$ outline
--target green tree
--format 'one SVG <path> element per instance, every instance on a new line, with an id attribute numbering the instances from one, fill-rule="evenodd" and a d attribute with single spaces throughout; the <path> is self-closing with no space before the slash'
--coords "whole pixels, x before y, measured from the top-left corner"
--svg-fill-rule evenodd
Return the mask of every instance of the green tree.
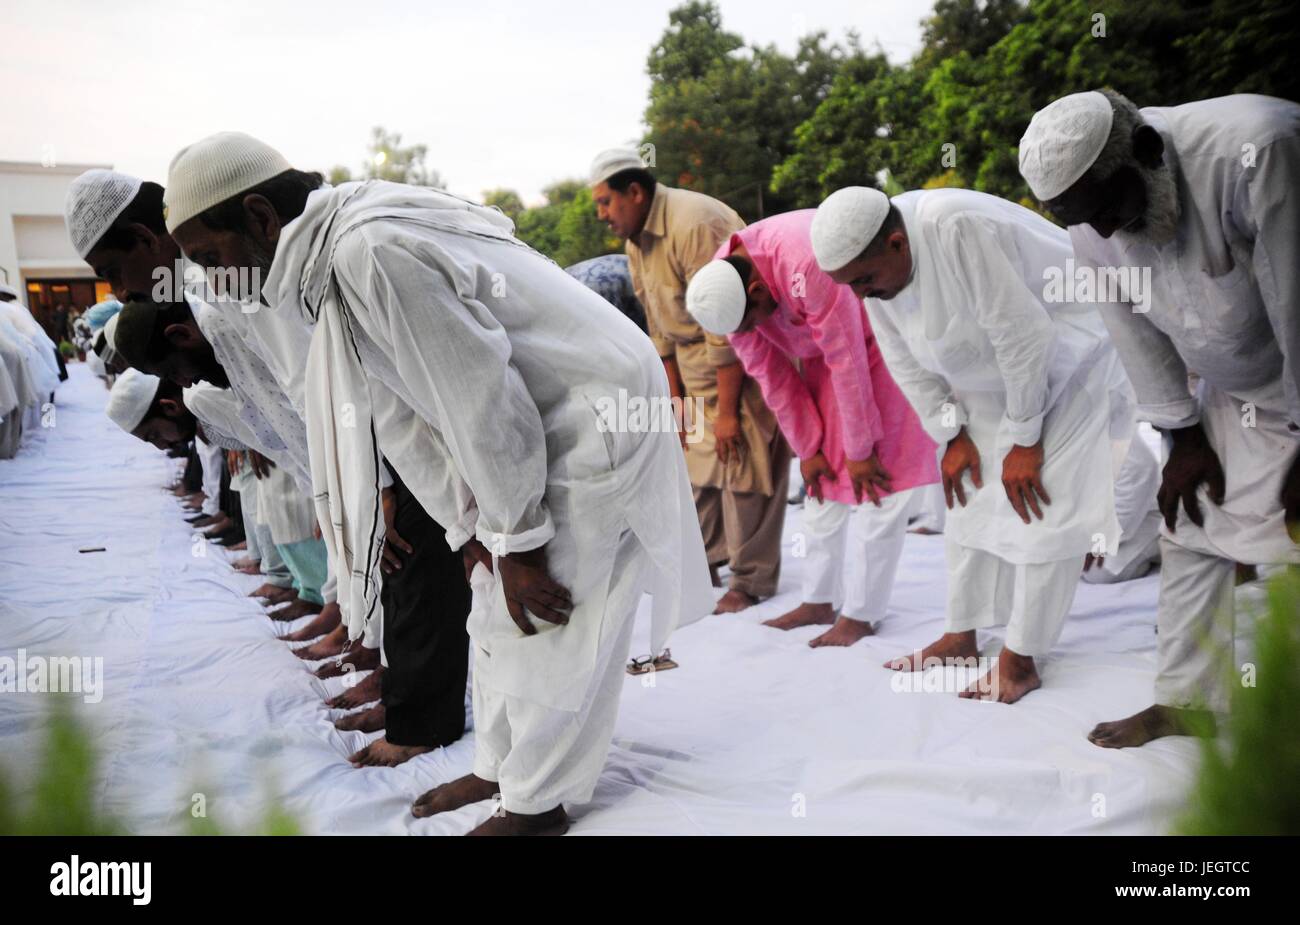
<path id="1" fill-rule="evenodd" d="M 652 50 L 647 64 L 651 80 L 650 98 L 644 118 L 656 176 L 671 185 L 693 189 L 723 199 L 748 219 L 790 208 L 793 202 L 771 189 L 772 170 L 794 151 L 794 128 L 810 116 L 827 92 L 845 57 L 860 53 L 854 41 L 849 48 L 827 43 L 824 32 L 802 38 L 794 56 L 785 55 L 773 46 L 747 47 L 740 36 L 723 30 L 720 13 L 712 2 L 690 2 L 670 12 L 668 29 Z"/>
<path id="2" fill-rule="evenodd" d="M 438 171 L 426 165 L 427 145 L 402 145 L 402 134 L 377 126 L 372 129 L 366 160 L 362 166 L 360 176 L 365 179 L 379 179 L 394 182 L 445 188 L 447 182 Z M 328 172 L 327 180 L 334 185 L 356 179 L 351 169 L 341 165 L 337 165 Z"/>
<path id="3" fill-rule="evenodd" d="M 522 199 L 516 191 L 508 189 L 493 189 L 484 191 L 482 195 L 482 200 L 485 205 L 494 206 L 498 208 L 508 217 L 517 223 L 520 215 L 525 209 Z"/>
<path id="4" fill-rule="evenodd" d="M 516 236 L 563 266 L 619 250 L 620 243 L 597 218 L 591 194 L 584 181 L 576 179 L 556 181 L 542 191 L 546 201 L 543 205 L 523 210 L 516 219 Z"/>

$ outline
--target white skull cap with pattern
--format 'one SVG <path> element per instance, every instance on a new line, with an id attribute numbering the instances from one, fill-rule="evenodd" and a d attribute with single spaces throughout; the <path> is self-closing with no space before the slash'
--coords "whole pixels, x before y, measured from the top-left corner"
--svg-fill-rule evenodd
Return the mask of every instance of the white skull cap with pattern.
<path id="1" fill-rule="evenodd" d="M 156 396 L 161 380 L 157 377 L 132 368 L 119 375 L 114 383 L 105 409 L 107 416 L 123 430 L 129 433 L 133 432 L 143 421 Z"/>
<path id="2" fill-rule="evenodd" d="M 840 189 L 828 196 L 817 209 L 811 225 L 811 243 L 819 268 L 828 273 L 838 270 L 862 254 L 880 230 L 890 210 L 890 199 L 878 189 L 856 186 Z"/>
<path id="3" fill-rule="evenodd" d="M 135 197 L 143 182 L 138 178 L 111 170 L 97 168 L 85 172 L 71 182 L 65 201 L 65 217 L 71 241 L 80 258 L 84 259 Z"/>
<path id="4" fill-rule="evenodd" d="M 277 151 L 265 143 L 246 134 L 237 132 L 223 132 L 209 136 L 182 149 L 174 156 L 169 167 L 167 186 L 164 196 L 164 216 L 167 230 L 172 233 L 181 225 L 202 212 L 291 169 L 289 162 Z"/>
<path id="5" fill-rule="evenodd" d="M 1020 141 L 1019 152 L 1019 170 L 1035 195 L 1042 203 L 1059 197 L 1078 181 L 1095 162 L 1105 146 L 1111 130 L 1114 114 L 1110 100 L 1101 92 L 1089 91 L 1059 98 L 1035 114 Z"/>
<path id="6" fill-rule="evenodd" d="M 743 321 L 747 303 L 747 297 L 744 284 L 739 273 L 733 265 L 721 259 L 708 262 L 694 274 L 687 288 L 686 297 L 686 308 L 704 330 L 712 334 L 725 335 L 735 332 Z"/>

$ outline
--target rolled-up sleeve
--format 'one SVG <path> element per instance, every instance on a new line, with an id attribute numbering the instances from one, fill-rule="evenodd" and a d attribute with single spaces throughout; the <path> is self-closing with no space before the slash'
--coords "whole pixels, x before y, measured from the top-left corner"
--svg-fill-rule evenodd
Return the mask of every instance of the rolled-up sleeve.
<path id="1" fill-rule="evenodd" d="M 432 254 L 415 254 L 402 244 L 380 241 L 346 261 L 341 246 L 336 265 L 367 304 L 357 315 L 372 338 L 385 345 L 422 418 L 437 428 L 458 471 L 471 490 L 478 510 L 476 536 L 496 556 L 541 547 L 555 534 L 544 499 L 547 475 L 547 448 L 540 411 L 511 360 L 511 343 L 503 327 L 476 295 L 469 274 Z"/>

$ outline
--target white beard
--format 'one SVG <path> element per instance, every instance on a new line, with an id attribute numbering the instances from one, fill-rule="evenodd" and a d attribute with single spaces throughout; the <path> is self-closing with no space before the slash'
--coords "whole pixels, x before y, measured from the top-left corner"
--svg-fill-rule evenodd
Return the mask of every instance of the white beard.
<path id="1" fill-rule="evenodd" d="M 1135 231 L 1117 231 L 1116 235 L 1125 241 L 1134 244 L 1144 244 L 1160 247 L 1173 241 L 1176 235 L 1180 209 L 1176 184 L 1170 170 L 1164 166 L 1153 170 L 1139 164 L 1135 165 L 1144 183 L 1147 195 L 1147 203 L 1143 218 L 1143 228 Z"/>

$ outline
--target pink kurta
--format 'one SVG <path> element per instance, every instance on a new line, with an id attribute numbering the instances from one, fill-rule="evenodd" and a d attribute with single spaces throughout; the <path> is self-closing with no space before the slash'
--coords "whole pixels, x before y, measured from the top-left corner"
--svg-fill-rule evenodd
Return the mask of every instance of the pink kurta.
<path id="1" fill-rule="evenodd" d="M 926 435 L 916 414 L 889 373 L 875 341 L 863 304 L 848 286 L 835 284 L 816 264 L 809 235 L 814 210 L 802 210 L 766 218 L 732 235 L 714 257 L 725 258 L 741 243 L 778 305 L 777 311 L 754 330 L 729 336 L 731 344 L 749 376 L 757 380 L 791 447 L 802 460 L 822 452 L 836 473 L 836 482 L 822 481 L 824 498 L 850 504 L 856 503 L 844 460 L 864 460 L 875 452 L 891 478 L 895 492 L 939 481 L 935 443 Z"/>

